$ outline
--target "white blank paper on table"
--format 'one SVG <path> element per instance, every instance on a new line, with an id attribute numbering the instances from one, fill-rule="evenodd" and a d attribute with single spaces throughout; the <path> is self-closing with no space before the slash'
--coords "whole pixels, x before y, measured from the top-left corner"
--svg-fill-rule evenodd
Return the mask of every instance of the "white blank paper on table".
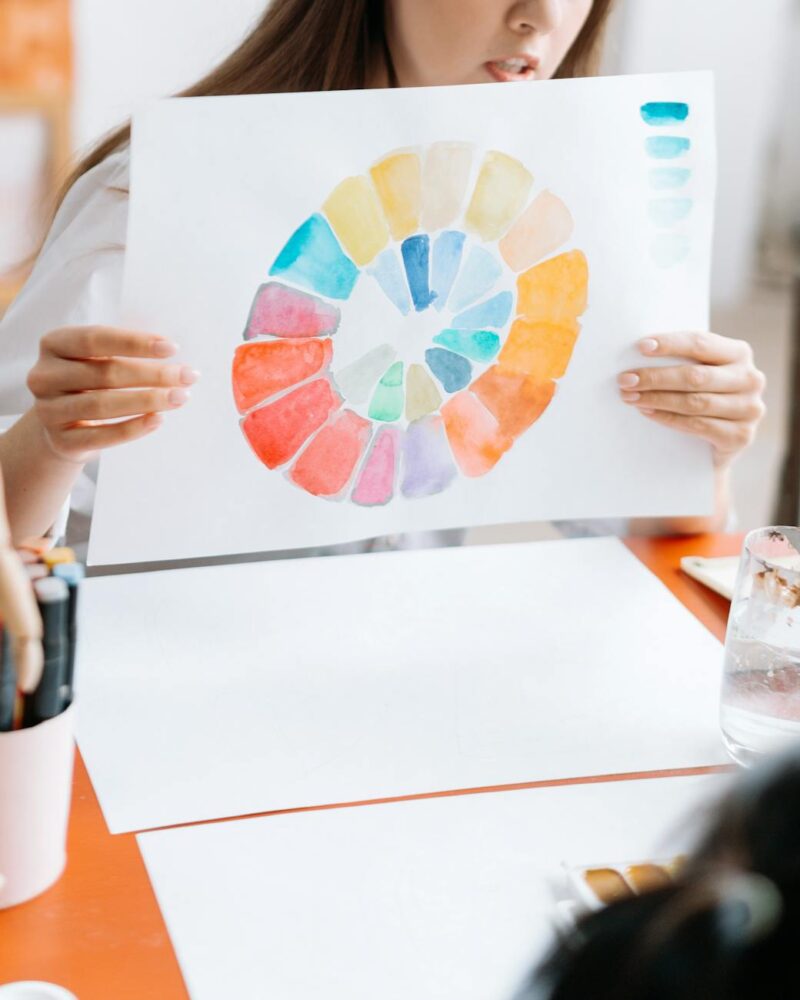
<path id="1" fill-rule="evenodd" d="M 710 74 L 690 73 L 546 82 L 517 87 L 489 86 L 183 99 L 157 103 L 135 116 L 122 325 L 170 337 L 182 347 L 180 360 L 202 370 L 189 403 L 152 436 L 103 455 L 88 560 L 95 564 L 142 562 L 327 545 L 401 532 L 548 519 L 710 514 L 713 502 L 710 448 L 699 439 L 661 427 L 620 402 L 616 379 L 620 371 L 645 363 L 634 344 L 649 334 L 706 328 L 715 171 L 713 91 Z"/>
<path id="2" fill-rule="evenodd" d="M 252 819 L 140 835 L 138 840 L 192 999 L 223 1000 L 233 996 L 307 1000 L 508 1000 L 552 942 L 553 890 L 562 863 L 587 866 L 670 858 L 688 849 L 728 780 L 718 777 L 675 778 L 503 792 Z"/>
<path id="3" fill-rule="evenodd" d="M 100 577 L 87 580 L 81 604 L 78 741 L 110 829 L 119 832 L 257 812 L 539 780 L 710 765 L 725 762 L 717 723 L 721 645 L 621 543 L 612 538 L 264 562 Z"/>

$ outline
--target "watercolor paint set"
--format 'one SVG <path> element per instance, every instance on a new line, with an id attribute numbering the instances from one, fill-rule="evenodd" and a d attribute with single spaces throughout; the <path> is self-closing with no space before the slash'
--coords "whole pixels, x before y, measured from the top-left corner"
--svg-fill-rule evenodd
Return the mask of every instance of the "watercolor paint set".
<path id="1" fill-rule="evenodd" d="M 596 864 L 589 866 L 576 866 L 563 862 L 563 876 L 559 884 L 556 903 L 557 925 L 562 932 L 570 932 L 581 917 L 614 903 L 673 885 L 685 864 L 684 855 L 665 860 L 651 860 Z"/>

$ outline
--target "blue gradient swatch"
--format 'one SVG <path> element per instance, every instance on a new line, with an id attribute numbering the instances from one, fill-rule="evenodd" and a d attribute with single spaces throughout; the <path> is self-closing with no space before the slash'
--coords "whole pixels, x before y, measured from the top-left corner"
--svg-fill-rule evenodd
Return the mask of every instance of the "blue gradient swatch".
<path id="1" fill-rule="evenodd" d="M 655 136 L 646 138 L 646 149 L 649 156 L 656 159 L 673 159 L 684 155 L 691 149 L 691 140 L 685 137 L 671 136 Z"/>
<path id="2" fill-rule="evenodd" d="M 411 303 L 403 269 L 394 250 L 390 249 L 382 253 L 368 272 L 376 279 L 386 295 L 404 317 L 411 310 Z"/>
<path id="3" fill-rule="evenodd" d="M 661 233 L 653 241 L 651 245 L 651 254 L 657 265 L 665 268 L 674 266 L 687 258 L 690 252 L 690 240 L 685 234 L 677 233 Z"/>
<path id="4" fill-rule="evenodd" d="M 450 296 L 449 307 L 455 311 L 463 310 L 481 298 L 492 289 L 502 273 L 502 267 L 493 255 L 483 247 L 473 247 L 466 259 Z"/>
<path id="5" fill-rule="evenodd" d="M 691 176 L 691 172 L 688 168 L 668 167 L 652 169 L 649 174 L 651 187 L 656 190 L 675 190 L 684 186 L 689 180 Z"/>
<path id="6" fill-rule="evenodd" d="M 643 120 L 649 125 L 656 127 L 663 127 L 672 126 L 683 123 L 689 117 L 689 105 L 681 102 L 651 102 L 643 105 L 640 110 Z"/>
<path id="7" fill-rule="evenodd" d="M 655 225 L 663 228 L 671 226 L 687 218 L 691 211 L 694 202 L 689 198 L 667 198 L 652 199 L 649 203 L 648 209 L 651 220 Z"/>

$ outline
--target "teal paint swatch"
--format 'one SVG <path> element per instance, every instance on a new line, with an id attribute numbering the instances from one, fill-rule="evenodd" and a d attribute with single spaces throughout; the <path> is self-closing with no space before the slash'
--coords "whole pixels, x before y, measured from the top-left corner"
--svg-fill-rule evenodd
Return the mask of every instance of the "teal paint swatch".
<path id="1" fill-rule="evenodd" d="M 320 214 L 315 214 L 303 223 L 295 232 L 283 248 L 269 272 L 273 276 L 283 276 L 300 285 L 327 297 L 341 300 L 348 299 L 360 274 L 356 266 L 343 252 L 327 221 Z"/>
<path id="2" fill-rule="evenodd" d="M 425 361 L 446 392 L 453 393 L 465 387 L 471 381 L 472 371 L 470 362 L 460 355 L 441 348 L 431 348 L 425 351 Z"/>
<path id="3" fill-rule="evenodd" d="M 652 199 L 649 203 L 648 210 L 652 222 L 659 227 L 669 227 L 687 218 L 691 211 L 694 202 L 689 198 L 667 198 Z"/>
<path id="4" fill-rule="evenodd" d="M 688 236 L 678 233 L 661 233 L 653 241 L 651 245 L 651 254 L 656 264 L 665 268 L 672 267 L 685 260 L 690 252 L 690 242 Z"/>
<path id="5" fill-rule="evenodd" d="M 511 292 L 502 292 L 492 298 L 455 316 L 451 322 L 453 328 L 473 330 L 486 327 L 498 329 L 504 326 L 510 317 L 513 304 L 513 296 Z"/>
<path id="6" fill-rule="evenodd" d="M 643 120 L 649 125 L 656 127 L 664 127 L 677 125 L 683 123 L 689 116 L 689 105 L 681 102 L 650 102 L 643 105 L 640 110 Z"/>
<path id="7" fill-rule="evenodd" d="M 402 414 L 404 403 L 403 380 L 403 361 L 398 361 L 390 367 L 377 386 L 369 408 L 369 417 L 375 420 L 390 422 L 398 420 Z"/>
<path id="8" fill-rule="evenodd" d="M 383 252 L 377 259 L 373 267 L 369 269 L 369 273 L 376 279 L 386 295 L 404 317 L 408 314 L 411 308 L 411 303 L 404 272 L 395 251 L 391 249 Z"/>
<path id="9" fill-rule="evenodd" d="M 687 168 L 669 167 L 653 168 L 649 173 L 650 185 L 654 190 L 676 190 L 686 185 L 691 177 L 691 170 Z"/>
<path id="10" fill-rule="evenodd" d="M 655 136 L 646 138 L 646 149 L 649 156 L 656 159 L 673 159 L 685 155 L 691 148 L 691 140 L 685 137 L 671 136 Z"/>
<path id="11" fill-rule="evenodd" d="M 471 331 L 452 329 L 445 329 L 433 338 L 434 343 L 480 363 L 484 363 L 493 359 L 500 347 L 500 339 L 498 335 L 488 330 Z"/>

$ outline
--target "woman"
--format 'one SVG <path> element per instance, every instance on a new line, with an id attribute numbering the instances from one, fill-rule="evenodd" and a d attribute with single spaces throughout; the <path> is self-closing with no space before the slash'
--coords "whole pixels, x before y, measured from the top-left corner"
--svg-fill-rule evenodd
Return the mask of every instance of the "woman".
<path id="1" fill-rule="evenodd" d="M 165 412 L 183 406 L 199 373 L 168 361 L 177 349 L 165 339 L 116 328 L 127 214 L 129 128 L 125 127 L 101 142 L 75 169 L 31 278 L 0 327 L 0 412 L 19 412 L 31 404 L 23 388 L 25 377 L 34 403 L 0 441 L 0 457 L 6 469 L 10 517 L 15 537 L 42 533 L 51 525 L 85 463 L 103 449 L 155 432 Z M 591 74 L 595 69 L 610 0 L 273 0 L 258 25 L 229 58 L 184 94 L 190 96 L 526 81 Z M 722 526 L 728 513 L 728 470 L 735 457 L 751 441 L 763 412 L 764 377 L 756 370 L 748 344 L 704 332 L 680 333 L 647 337 L 639 344 L 645 357 L 672 357 L 685 359 L 667 368 L 643 367 L 620 375 L 621 399 L 652 420 L 710 441 L 715 452 L 717 505 L 714 519 L 673 522 L 669 527 L 692 531 Z M 35 345 L 41 336 L 39 358 L 35 361 Z"/>
<path id="2" fill-rule="evenodd" d="M 717 812 L 712 826 L 677 885 L 614 905 L 587 918 L 570 939 L 557 949 L 518 1000 L 786 1000 L 797 995 L 796 944 L 800 930 L 800 754 L 795 753 L 744 775 Z"/>

